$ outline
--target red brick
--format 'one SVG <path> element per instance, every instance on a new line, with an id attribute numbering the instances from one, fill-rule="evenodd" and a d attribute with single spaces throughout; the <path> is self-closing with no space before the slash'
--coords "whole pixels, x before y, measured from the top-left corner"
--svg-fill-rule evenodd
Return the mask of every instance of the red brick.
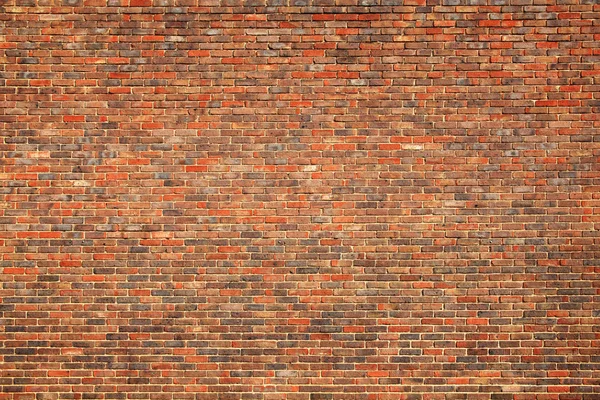
<path id="1" fill-rule="evenodd" d="M 132 7 L 151 7 L 152 5 L 152 1 L 150 0 L 129 0 L 129 5 Z"/>

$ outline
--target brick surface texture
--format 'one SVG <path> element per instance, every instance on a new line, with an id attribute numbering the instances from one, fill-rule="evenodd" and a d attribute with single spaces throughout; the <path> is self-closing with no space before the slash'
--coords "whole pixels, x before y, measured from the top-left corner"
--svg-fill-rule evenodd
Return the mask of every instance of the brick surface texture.
<path id="1" fill-rule="evenodd" d="M 438 399 L 545 400 L 600 399 L 600 2 L 581 0 L 0 0 L 0 400 L 116 399 L 329 400 L 434 400 Z"/>

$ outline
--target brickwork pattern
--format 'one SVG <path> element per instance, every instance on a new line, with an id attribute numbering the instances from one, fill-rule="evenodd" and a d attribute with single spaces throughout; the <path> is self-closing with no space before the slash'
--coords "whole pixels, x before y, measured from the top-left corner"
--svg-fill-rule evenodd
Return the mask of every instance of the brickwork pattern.
<path id="1" fill-rule="evenodd" d="M 524 399 L 600 399 L 600 4 L 585 0 L 0 0 L 0 400 L 117 399 L 329 400 Z"/>

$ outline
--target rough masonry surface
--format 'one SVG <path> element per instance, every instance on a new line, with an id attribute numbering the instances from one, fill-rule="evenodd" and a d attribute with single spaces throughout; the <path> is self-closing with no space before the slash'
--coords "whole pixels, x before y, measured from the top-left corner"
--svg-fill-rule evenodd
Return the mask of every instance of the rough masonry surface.
<path id="1" fill-rule="evenodd" d="M 0 400 L 115 399 L 331 400 L 522 399 L 600 399 L 600 4 L 585 0 L 0 0 Z"/>

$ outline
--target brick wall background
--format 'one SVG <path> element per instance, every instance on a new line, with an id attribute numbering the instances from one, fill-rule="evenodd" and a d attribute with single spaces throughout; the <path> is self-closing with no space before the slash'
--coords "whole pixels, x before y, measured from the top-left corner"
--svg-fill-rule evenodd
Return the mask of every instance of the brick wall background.
<path id="1" fill-rule="evenodd" d="M 0 399 L 287 399 L 291 400 L 476 399 L 600 399 L 600 5 L 592 0 L 16 0 L 0 0 Z"/>

